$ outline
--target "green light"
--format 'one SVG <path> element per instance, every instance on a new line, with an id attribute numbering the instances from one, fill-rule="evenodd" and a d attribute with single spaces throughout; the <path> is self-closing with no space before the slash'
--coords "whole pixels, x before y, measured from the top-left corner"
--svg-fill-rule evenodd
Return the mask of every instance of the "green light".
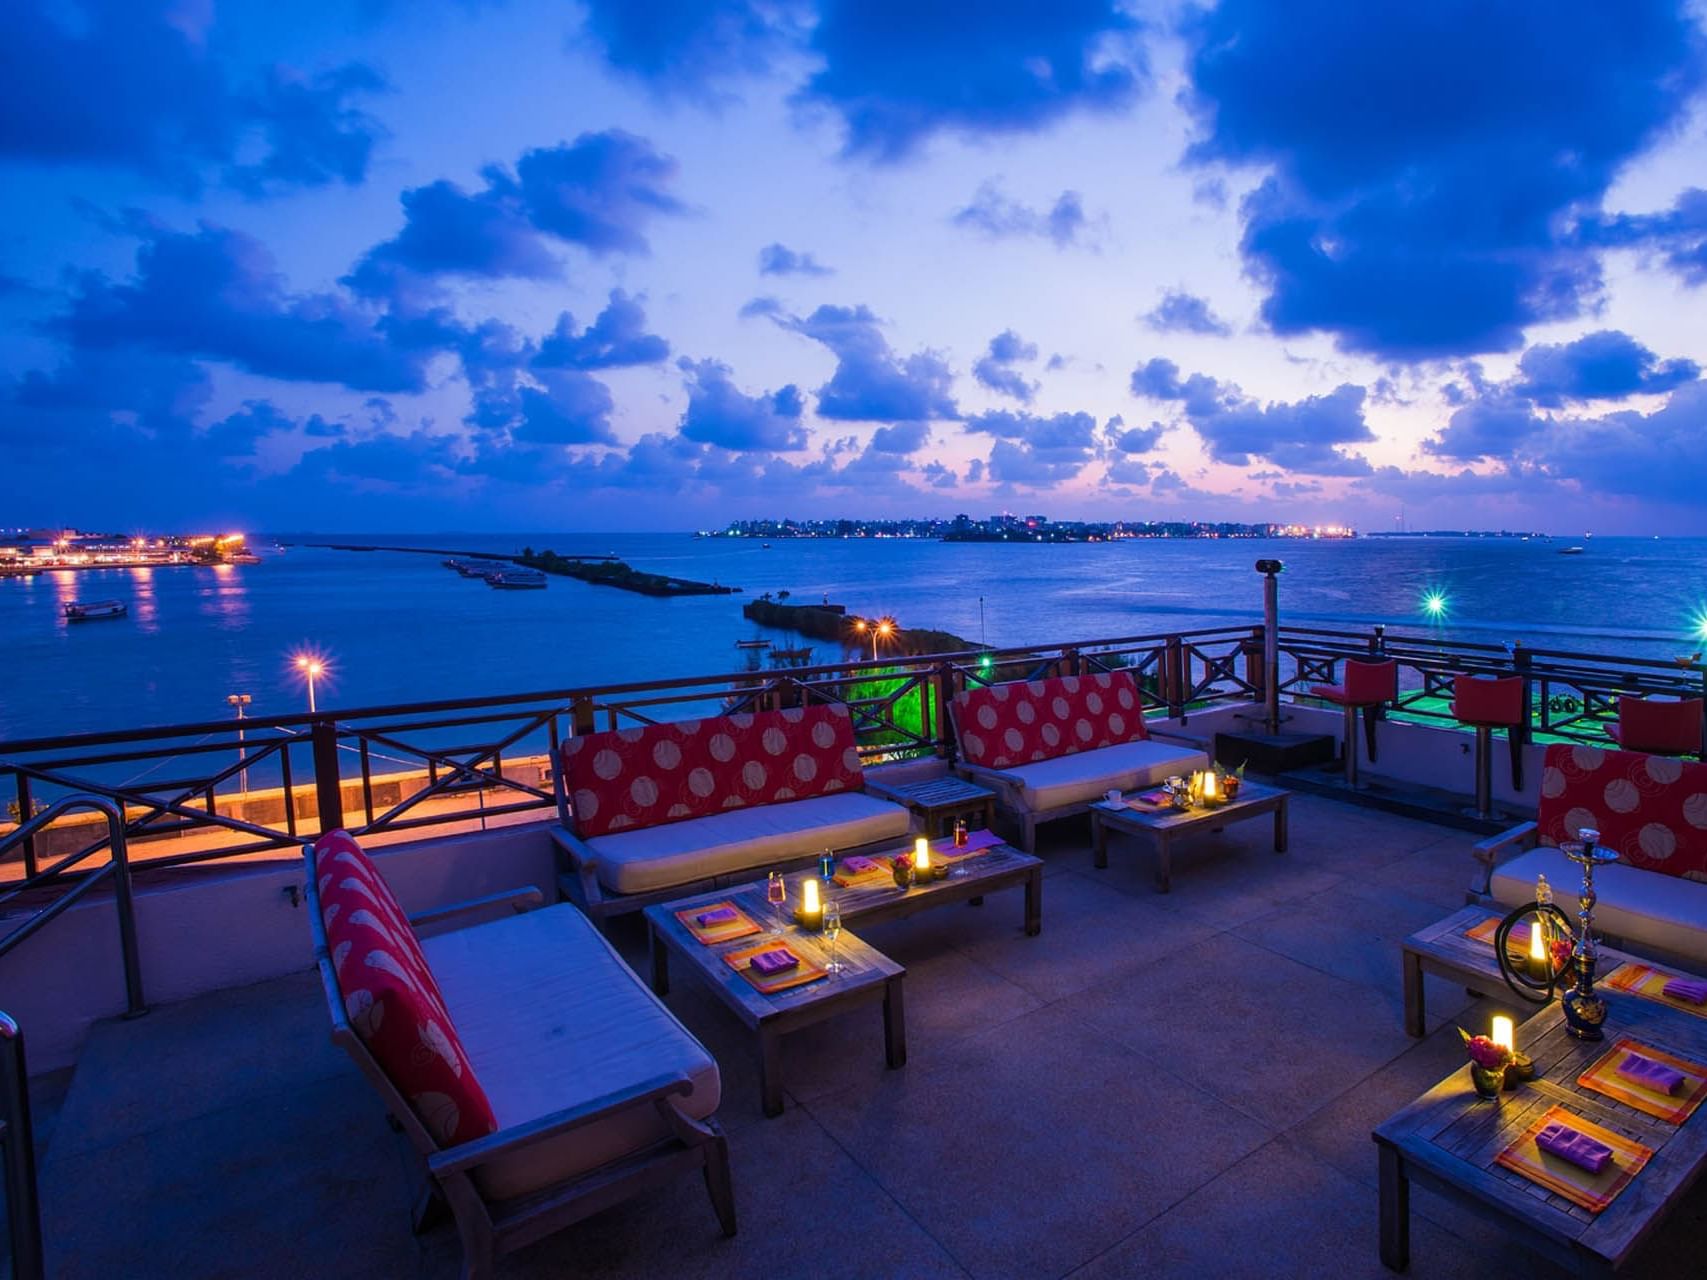
<path id="1" fill-rule="evenodd" d="M 1422 604 L 1423 610 L 1431 620 L 1437 620 L 1444 616 L 1447 608 L 1447 599 L 1443 591 L 1432 589 L 1424 593 Z"/>
<path id="2" fill-rule="evenodd" d="M 992 658 L 988 655 L 981 656 L 979 666 L 984 670 L 989 670 L 992 665 Z"/>

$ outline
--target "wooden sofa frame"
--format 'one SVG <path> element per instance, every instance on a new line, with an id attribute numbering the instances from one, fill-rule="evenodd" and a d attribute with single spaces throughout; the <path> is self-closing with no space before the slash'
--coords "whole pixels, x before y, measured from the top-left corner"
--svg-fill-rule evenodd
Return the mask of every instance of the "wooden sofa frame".
<path id="1" fill-rule="evenodd" d="M 384 1102 L 394 1125 L 406 1135 L 422 1160 L 426 1177 L 412 1217 L 416 1233 L 426 1230 L 447 1207 L 455 1219 L 463 1250 L 463 1280 L 492 1280 L 498 1256 L 518 1250 L 604 1209 L 698 1168 L 701 1172 L 724 1235 L 734 1237 L 737 1226 L 726 1134 L 713 1116 L 698 1120 L 682 1112 L 672 1099 L 691 1092 L 693 1082 L 680 1072 L 662 1073 L 620 1091 L 448 1148 L 442 1147 L 422 1123 L 350 1025 L 322 922 L 313 844 L 305 847 L 306 891 L 315 955 L 332 1022 L 331 1039 L 349 1055 Z M 489 1202 L 477 1188 L 473 1175 L 481 1166 L 636 1107 L 654 1107 L 670 1127 L 671 1137 L 551 1187 L 513 1201 Z M 474 915 L 534 909 L 544 902 L 539 889 L 529 886 L 411 915 L 408 922 L 416 929 Z"/>

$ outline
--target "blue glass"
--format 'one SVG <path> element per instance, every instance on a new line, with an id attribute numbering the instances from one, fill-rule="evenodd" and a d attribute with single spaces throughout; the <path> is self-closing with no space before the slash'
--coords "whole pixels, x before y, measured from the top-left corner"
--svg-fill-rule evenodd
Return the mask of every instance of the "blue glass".
<path id="1" fill-rule="evenodd" d="M 819 863 L 819 873 L 822 880 L 828 881 L 833 878 L 835 867 L 835 859 L 833 851 L 825 850 L 820 854 Z"/>

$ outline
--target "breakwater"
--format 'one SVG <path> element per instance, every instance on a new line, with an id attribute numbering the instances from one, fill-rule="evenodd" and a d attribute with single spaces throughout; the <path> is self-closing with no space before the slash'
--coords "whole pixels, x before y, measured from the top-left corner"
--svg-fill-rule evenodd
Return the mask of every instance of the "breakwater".
<path id="1" fill-rule="evenodd" d="M 838 604 L 792 605 L 765 598 L 748 601 L 741 610 L 745 618 L 763 626 L 792 631 L 817 639 L 832 641 L 853 650 L 870 645 L 870 630 L 879 620 L 849 616 L 844 606 Z M 980 647 L 973 642 L 946 631 L 897 627 L 883 642 L 881 651 L 886 657 L 969 651 Z"/>
<path id="2" fill-rule="evenodd" d="M 549 574 L 571 577 L 595 585 L 607 586 L 656 597 L 738 594 L 741 588 L 639 571 L 621 560 L 566 557 L 549 550 L 534 552 L 531 548 L 514 558 L 515 563 Z"/>

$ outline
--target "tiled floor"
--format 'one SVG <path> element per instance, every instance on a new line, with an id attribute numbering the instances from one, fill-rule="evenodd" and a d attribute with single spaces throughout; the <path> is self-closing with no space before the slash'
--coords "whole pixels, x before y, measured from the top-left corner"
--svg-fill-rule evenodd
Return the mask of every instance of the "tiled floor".
<path id="1" fill-rule="evenodd" d="M 513 1277 L 859 1277 L 1378 1276 L 1373 1125 L 1463 1062 L 1452 1020 L 1484 1025 L 1491 1009 L 1430 978 L 1431 1035 L 1413 1042 L 1400 1030 L 1399 940 L 1461 905 L 1470 867 L 1466 835 L 1305 796 L 1293 802 L 1291 853 L 1273 855 L 1264 822 L 1239 825 L 1177 852 L 1172 894 L 1153 892 L 1147 852 L 1117 839 L 1107 871 L 1093 869 L 1082 822 L 1046 828 L 1045 932 L 1024 938 L 1017 891 L 870 930 L 863 935 L 907 966 L 909 1066 L 886 1072 L 876 1010 L 817 1025 L 786 1043 L 787 1111 L 763 1120 L 749 1044 L 719 1005 L 681 980 L 669 1003 L 720 1061 L 741 1223 L 737 1239 L 723 1240 L 697 1178 L 612 1210 L 508 1259 L 500 1274 Z M 411 1163 L 368 1088 L 328 1043 L 319 986 L 308 972 L 100 1027 L 79 1065 L 47 1145 L 42 1188 L 55 1277 L 452 1276 L 461 1259 L 453 1229 L 410 1235 Z M 1551 1275 L 1480 1220 L 1420 1191 L 1414 1197 L 1413 1276 Z M 1698 1277 L 1707 1213 L 1706 1185 L 1637 1261 L 1641 1277 Z M 639 968 L 641 935 L 631 927 L 618 937 Z"/>

